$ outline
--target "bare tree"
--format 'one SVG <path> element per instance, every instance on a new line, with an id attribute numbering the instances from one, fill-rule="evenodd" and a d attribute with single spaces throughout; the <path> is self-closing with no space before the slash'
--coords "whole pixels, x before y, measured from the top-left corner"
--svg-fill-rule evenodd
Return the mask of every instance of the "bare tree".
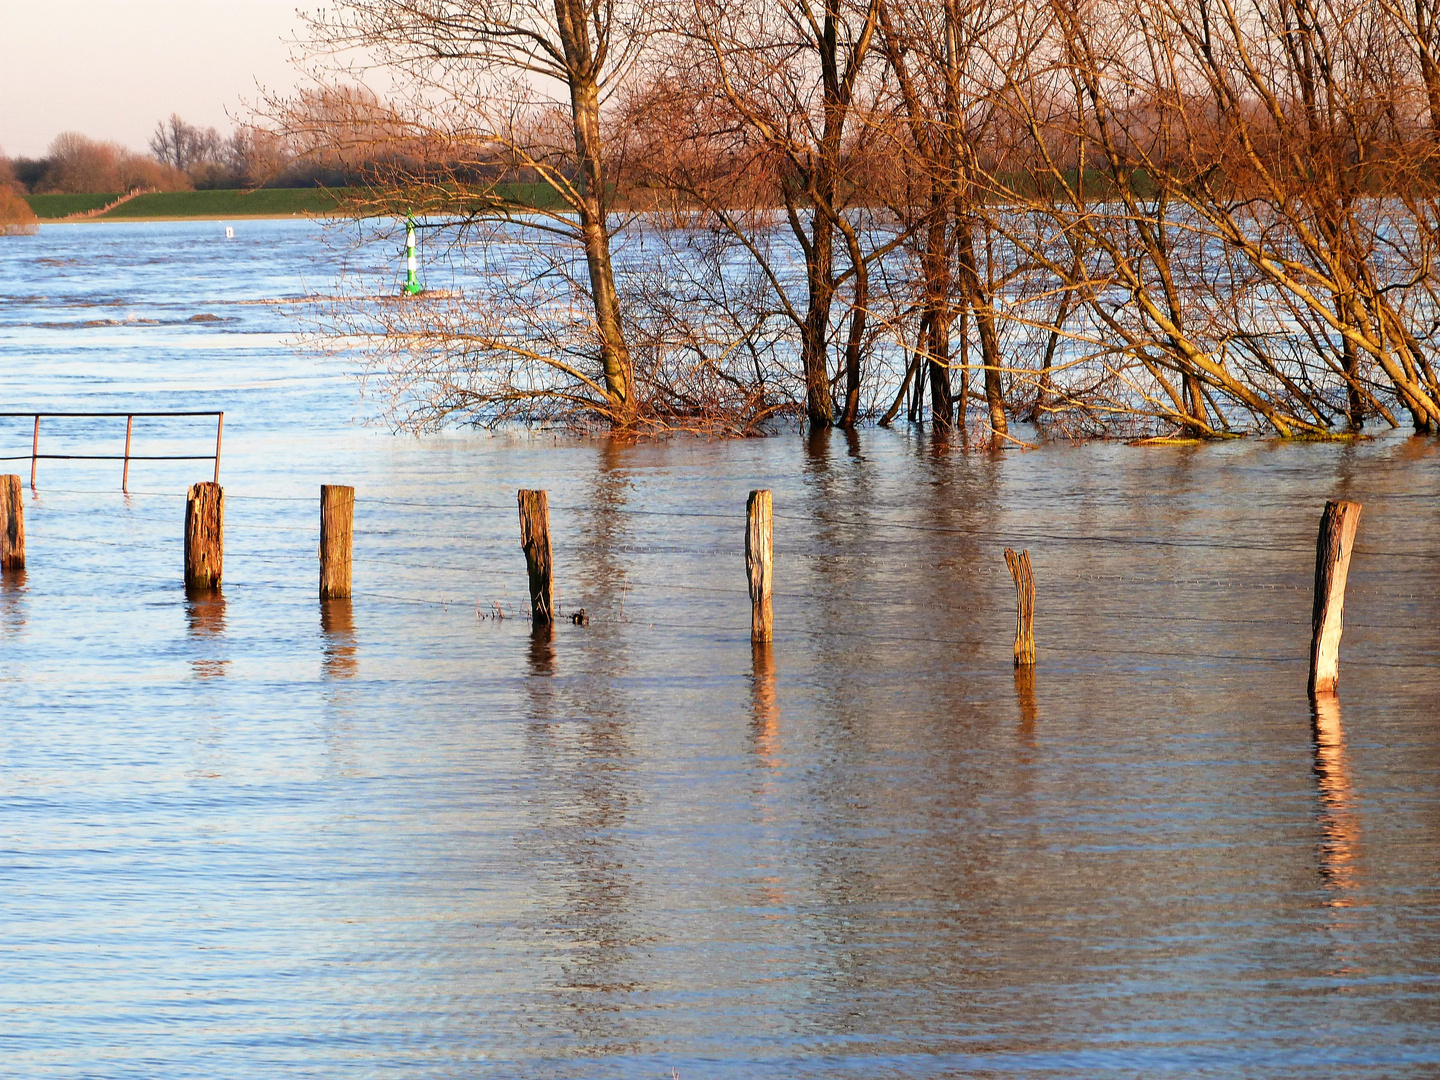
<path id="1" fill-rule="evenodd" d="M 1158 433 L 1205 439 L 1256 430 L 1313 437 L 1406 412 L 1419 432 L 1439 427 L 1440 191 L 1434 0 L 876 0 L 790 0 L 759 6 L 732 0 L 348 0 L 310 26 L 318 88 L 276 106 L 285 153 L 343 168 L 368 185 L 350 206 L 383 236 L 414 212 L 438 249 L 467 267 L 466 293 L 392 304 L 362 291 L 328 325 L 370 346 L 372 371 L 403 421 L 600 418 L 618 428 L 679 427 L 749 433 L 775 415 L 800 414 L 814 427 L 921 414 L 924 394 L 937 430 L 954 424 L 956 400 L 978 399 L 997 440 L 1017 415 L 1074 434 Z M 371 65 L 387 72 L 395 91 L 383 99 L 357 86 Z M 973 326 L 984 393 L 969 392 Z"/>
<path id="2" fill-rule="evenodd" d="M 957 315 L 974 318 L 979 338 L 988 421 L 996 438 L 1007 433 L 1006 406 L 1001 378 L 1005 365 L 997 322 L 994 279 L 986 260 L 990 191 L 981 164 L 983 154 L 992 158 L 999 133 L 993 125 L 994 106 L 1016 61 L 1033 43 L 1034 34 L 1019 17 L 1020 5 L 949 0 L 936 4 L 911 0 L 882 0 L 879 10 L 880 38 L 892 79 L 902 137 L 898 140 L 909 181 L 895 210 L 902 221 L 913 217 L 920 236 L 918 325 L 913 359 L 884 423 L 895 416 L 910 380 L 926 368 L 933 424 L 942 432 L 954 424 L 951 329 Z M 969 373 L 962 336 L 960 422 L 964 422 Z"/>
<path id="3" fill-rule="evenodd" d="M 773 287 L 773 301 L 798 336 L 806 418 L 812 426 L 854 426 L 860 418 L 863 383 L 862 356 L 870 327 L 870 266 L 896 244 L 866 237 L 854 207 L 864 207 L 862 161 L 866 136 L 863 109 L 880 0 L 791 0 L 775 6 L 746 5 L 726 0 L 697 0 L 671 8 L 668 40 L 676 44 L 660 67 L 654 86 L 663 88 L 668 118 L 682 120 L 666 137 L 722 157 L 748 177 L 743 184 L 708 167 L 696 168 L 695 154 L 669 161 L 669 172 L 651 169 L 652 182 L 682 190 L 733 236 Z M 781 212 L 803 264 L 804 297 L 791 295 L 785 249 L 769 243 L 773 209 Z M 850 286 L 849 318 L 835 376 L 830 365 L 836 297 Z M 676 95 L 703 103 L 696 107 L 676 109 Z M 833 384 L 844 380 L 838 416 Z"/>
<path id="4" fill-rule="evenodd" d="M 215 128 L 202 129 L 186 122 L 178 114 L 172 113 L 168 120 L 158 121 L 148 146 L 157 160 L 183 172 L 188 172 L 203 164 L 219 162 L 223 152 L 222 140 Z"/>
<path id="5" fill-rule="evenodd" d="M 270 103 L 285 132 L 315 153 L 357 154 L 371 163 L 372 195 L 354 208 L 358 213 L 429 213 L 428 228 L 456 225 L 467 242 L 528 237 L 549 264 L 541 273 L 565 300 L 549 312 L 587 315 L 581 334 L 568 334 L 566 349 L 549 349 L 526 320 L 523 300 L 513 323 L 486 321 L 493 334 L 469 335 L 454 343 L 453 362 L 505 370 L 518 357 L 526 358 L 529 384 L 502 385 L 480 378 L 473 393 L 442 407 L 483 416 L 493 409 L 506 416 L 516 397 L 567 401 L 623 429 L 637 421 L 631 350 L 615 284 L 613 185 L 601 111 L 646 38 L 645 10 L 627 0 L 344 0 L 308 20 L 307 57 L 325 96 Z M 385 108 L 367 106 L 364 117 L 315 108 L 317 101 L 333 106 L 344 97 L 338 87 L 378 68 L 390 79 L 395 92 Z M 544 196 L 517 197 L 513 185 L 524 179 L 544 189 Z M 584 277 L 570 273 L 566 253 L 573 246 L 584 260 Z M 589 358 L 572 352 L 579 336 L 591 340 Z M 444 354 L 444 320 L 438 320 L 434 343 Z"/>

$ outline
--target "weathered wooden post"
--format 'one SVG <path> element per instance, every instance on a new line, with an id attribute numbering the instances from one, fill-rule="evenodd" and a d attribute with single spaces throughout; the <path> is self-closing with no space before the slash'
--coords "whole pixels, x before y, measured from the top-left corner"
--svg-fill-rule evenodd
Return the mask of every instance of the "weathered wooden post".
<path id="1" fill-rule="evenodd" d="M 353 517 L 355 496 L 353 486 L 321 485 L 320 506 L 320 570 L 319 599 L 348 599 L 352 594 Z"/>
<path id="2" fill-rule="evenodd" d="M 1362 507 L 1359 502 L 1331 501 L 1326 504 L 1321 520 L 1317 540 L 1310 659 L 1309 690 L 1311 694 L 1333 692 L 1338 682 L 1338 653 L 1343 627 L 1343 611 L 1349 564 Z"/>
<path id="3" fill-rule="evenodd" d="M 773 552 L 772 495 L 770 490 L 751 490 L 747 503 L 747 525 L 745 548 L 750 597 L 752 601 L 752 643 L 770 642 L 773 638 L 772 578 Z"/>
<path id="4" fill-rule="evenodd" d="M 1023 551 L 1017 555 L 1012 549 L 1005 548 L 1005 558 L 1015 584 L 1017 596 L 1017 623 L 1014 647 L 1014 663 L 1016 667 L 1033 666 L 1035 662 L 1035 647 L 1033 631 L 1033 621 L 1035 592 L 1033 575 L 1028 550 Z"/>
<path id="5" fill-rule="evenodd" d="M 536 627 L 553 625 L 555 605 L 547 493 L 542 490 L 523 490 L 518 491 L 518 500 L 522 545 L 526 557 L 533 622 Z"/>
<path id="6" fill-rule="evenodd" d="M 187 591 L 194 592 L 217 590 L 221 587 L 223 567 L 223 488 L 214 482 L 198 482 L 189 488 L 185 516 L 185 583 Z"/>
<path id="7" fill-rule="evenodd" d="M 25 542 L 23 512 L 22 482 L 19 475 L 0 475 L 0 571 L 23 570 L 25 566 Z"/>

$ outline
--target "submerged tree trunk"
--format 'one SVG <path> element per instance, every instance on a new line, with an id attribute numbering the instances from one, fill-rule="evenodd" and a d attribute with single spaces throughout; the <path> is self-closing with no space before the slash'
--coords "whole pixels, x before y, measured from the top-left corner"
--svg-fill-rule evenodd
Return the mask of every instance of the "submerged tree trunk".
<path id="1" fill-rule="evenodd" d="M 932 420 L 936 434 L 948 434 L 954 427 L 954 404 L 950 378 L 948 324 L 938 313 L 931 317 L 928 329 L 929 344 L 927 361 L 930 387 Z"/>
<path id="2" fill-rule="evenodd" d="M 1188 370 L 1182 373 L 1184 402 L 1187 419 L 1181 430 L 1188 436 L 1200 437 L 1210 433 L 1211 429 L 1206 419 L 1206 408 L 1202 392 L 1200 379 Z"/>
<path id="3" fill-rule="evenodd" d="M 623 328 L 614 280 L 606 204 L 608 200 L 600 126 L 599 66 L 593 52 L 588 29 L 586 5 L 580 0 L 554 0 L 557 25 L 569 72 L 575 151 L 582 182 L 578 209 L 599 338 L 605 387 L 614 427 L 627 428 L 634 418 L 631 359 Z"/>
<path id="4" fill-rule="evenodd" d="M 956 227 L 959 244 L 959 262 L 979 335 L 984 373 L 984 391 L 987 408 L 987 418 L 997 443 L 1008 433 L 1008 428 L 1003 390 L 1000 349 L 993 311 L 979 276 L 975 256 L 973 235 L 968 224 L 961 222 Z"/>
<path id="5" fill-rule="evenodd" d="M 834 421 L 834 406 L 830 388 L 828 366 L 828 345 L 830 317 L 835 290 L 833 278 L 833 232 L 828 221 L 814 229 L 806 261 L 808 298 L 805 322 L 801 328 L 801 355 L 806 387 L 806 417 L 812 427 L 830 427 Z"/>
<path id="6" fill-rule="evenodd" d="M 858 424 L 862 383 L 862 354 L 869 311 L 869 272 L 854 229 L 847 223 L 842 223 L 855 281 L 850 328 L 845 351 L 845 402 L 838 425 L 847 430 L 853 429 Z"/>

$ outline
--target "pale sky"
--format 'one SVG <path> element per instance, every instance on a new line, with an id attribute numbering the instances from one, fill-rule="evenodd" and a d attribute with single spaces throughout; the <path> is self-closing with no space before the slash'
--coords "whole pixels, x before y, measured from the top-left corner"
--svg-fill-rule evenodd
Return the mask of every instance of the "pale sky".
<path id="1" fill-rule="evenodd" d="M 10 156 L 40 156 L 57 133 L 71 130 L 143 151 L 157 121 L 176 111 L 189 122 L 228 133 L 233 124 L 226 114 L 242 113 L 244 102 L 257 99 L 257 83 L 271 89 L 289 90 L 298 79 L 289 62 L 289 41 L 300 27 L 295 8 L 315 9 L 315 0 L 0 0 L 0 152 Z"/>

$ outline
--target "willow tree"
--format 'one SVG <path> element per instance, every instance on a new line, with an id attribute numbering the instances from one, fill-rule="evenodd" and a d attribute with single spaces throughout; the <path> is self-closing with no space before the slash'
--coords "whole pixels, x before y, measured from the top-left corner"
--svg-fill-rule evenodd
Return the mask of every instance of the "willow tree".
<path id="1" fill-rule="evenodd" d="M 0 178 L 0 236 L 11 235 L 31 234 L 38 230 L 38 219 L 28 204 L 15 188 L 5 183 Z"/>
<path id="2" fill-rule="evenodd" d="M 878 0 L 787 0 L 771 4 L 749 4 L 727 0 L 673 0 L 656 6 L 668 19 L 667 47 L 653 64 L 644 107 L 636 113 L 648 124 L 665 125 L 663 138 L 675 146 L 695 148 L 725 168 L 696 166 L 691 153 L 649 162 L 647 184 L 675 188 L 705 211 L 704 222 L 729 234 L 771 287 L 770 307 L 779 312 L 797 339 L 806 421 L 813 427 L 855 427 L 861 414 L 862 360 L 871 317 L 870 267 L 896 246 L 865 235 L 863 160 L 873 133 L 867 129 Z M 831 369 L 832 344 L 838 333 L 837 305 L 848 323 L 834 373 Z M 787 224 L 793 247 L 771 244 L 775 213 Z M 796 251 L 803 273 L 791 276 L 790 263 Z"/>
<path id="3" fill-rule="evenodd" d="M 980 339 L 987 418 L 995 439 L 1008 433 L 1001 373 L 1005 364 L 998 327 L 996 289 L 985 264 L 992 249 L 986 221 L 985 177 L 977 166 L 982 148 L 994 158 L 993 99 L 1003 89 L 1018 60 L 1038 43 L 1019 18 L 1023 4 L 967 0 L 882 0 L 879 6 L 880 42 L 893 83 L 900 163 L 910 181 L 902 190 L 907 199 L 895 208 L 898 220 L 914 223 L 920 236 L 916 345 L 898 393 L 881 424 L 892 421 L 923 364 L 927 371 L 933 425 L 944 432 L 955 424 L 951 368 L 961 368 L 959 424 L 964 428 L 969 365 L 963 351 L 957 366 L 951 356 L 951 327 L 956 318 L 974 315 Z M 915 396 L 917 413 L 925 382 Z"/>
<path id="4" fill-rule="evenodd" d="M 313 158 L 346 164 L 365 172 L 365 193 L 347 208 L 358 217 L 394 221 L 413 213 L 427 231 L 469 251 L 480 245 L 480 295 L 420 297 L 408 305 L 350 306 L 337 314 L 342 330 L 363 330 L 376 349 L 371 368 L 385 380 L 403 423 L 426 427 L 456 416 L 487 422 L 521 416 L 583 416 L 626 429 L 636 421 L 634 366 L 613 266 L 614 184 L 602 110 L 645 41 L 644 6 L 621 0 L 339 0 L 306 19 L 303 60 L 317 87 L 299 98 L 269 103 L 285 132 Z M 384 98 L 346 88 L 380 83 Z"/>

